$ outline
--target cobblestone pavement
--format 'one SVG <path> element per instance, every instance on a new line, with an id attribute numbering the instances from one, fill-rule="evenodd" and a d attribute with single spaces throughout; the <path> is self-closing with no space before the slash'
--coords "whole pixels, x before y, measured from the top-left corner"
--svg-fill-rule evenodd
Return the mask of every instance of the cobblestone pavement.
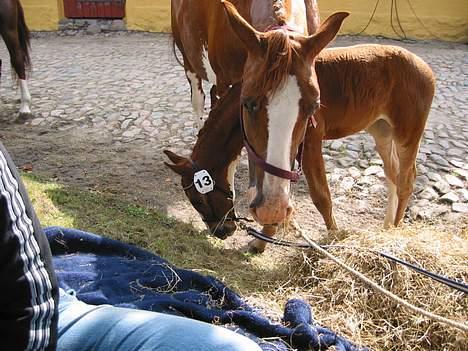
<path id="1" fill-rule="evenodd" d="M 25 123 L 61 130 L 78 128 L 99 130 L 113 136 L 114 144 L 140 143 L 157 150 L 169 146 L 176 151 L 187 154 L 194 142 L 197 129 L 191 109 L 189 88 L 182 69 L 173 58 L 171 36 L 163 34 L 131 33 L 120 32 L 112 34 L 65 36 L 37 33 L 32 41 L 34 67 L 30 85 L 33 101 L 33 118 Z M 427 218 L 452 211 L 460 213 L 468 213 L 468 125 L 466 118 L 468 111 L 468 53 L 466 45 L 435 42 L 418 42 L 410 43 L 372 38 L 340 37 L 333 45 L 342 46 L 368 42 L 389 43 L 403 46 L 419 55 L 429 63 L 437 75 L 437 90 L 428 125 L 418 158 L 418 175 L 415 192 L 416 197 L 411 208 L 412 215 Z M 324 151 L 331 185 L 335 184 L 344 193 L 351 190 L 360 191 L 363 195 L 384 192 L 385 188 L 379 178 L 383 178 L 382 164 L 373 149 L 373 142 L 366 134 L 361 133 L 351 137 L 327 143 Z M 17 109 L 17 93 L 13 90 L 8 65 L 4 64 L 0 93 L 0 115 L 10 114 Z M 7 53 L 3 45 L 0 49 L 0 57 L 7 63 Z"/>

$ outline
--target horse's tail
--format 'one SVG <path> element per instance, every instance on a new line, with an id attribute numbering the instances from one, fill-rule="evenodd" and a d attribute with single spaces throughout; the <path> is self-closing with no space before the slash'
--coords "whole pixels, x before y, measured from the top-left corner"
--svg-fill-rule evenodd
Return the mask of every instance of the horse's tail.
<path id="1" fill-rule="evenodd" d="M 25 67 L 27 70 L 31 68 L 30 47 L 30 32 L 27 26 L 25 21 L 24 12 L 19 0 L 17 0 L 17 28 L 20 46 L 22 50 Z"/>
<path id="2" fill-rule="evenodd" d="M 177 45 L 175 40 L 174 37 L 172 41 L 173 47 L 173 54 L 176 60 L 181 67 L 184 67 L 184 65 L 179 58 L 177 54 Z"/>

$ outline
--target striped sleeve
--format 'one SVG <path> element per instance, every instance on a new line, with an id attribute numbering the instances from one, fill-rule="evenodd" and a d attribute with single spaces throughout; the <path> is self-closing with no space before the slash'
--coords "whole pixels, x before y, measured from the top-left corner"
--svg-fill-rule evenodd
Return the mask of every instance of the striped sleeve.
<path id="1" fill-rule="evenodd" d="M 0 294 L 0 339 L 5 350 L 55 350 L 56 341 L 58 290 L 57 283 L 52 266 L 50 249 L 19 176 L 4 147 L 0 144 L 0 279 L 2 287 Z"/>

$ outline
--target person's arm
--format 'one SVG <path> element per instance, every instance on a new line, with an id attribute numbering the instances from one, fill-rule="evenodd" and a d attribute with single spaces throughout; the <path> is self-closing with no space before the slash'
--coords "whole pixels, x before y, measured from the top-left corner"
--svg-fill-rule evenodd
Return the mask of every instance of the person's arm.
<path id="1" fill-rule="evenodd" d="M 53 269 L 50 248 L 16 169 L 5 148 L 0 142 L 0 349 L 5 350 L 55 350 L 57 341 L 58 299 L 58 285 Z"/>

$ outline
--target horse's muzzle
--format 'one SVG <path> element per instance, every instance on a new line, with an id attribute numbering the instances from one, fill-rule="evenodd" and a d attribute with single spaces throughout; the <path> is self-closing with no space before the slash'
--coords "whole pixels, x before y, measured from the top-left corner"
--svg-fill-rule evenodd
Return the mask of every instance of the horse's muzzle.
<path id="1" fill-rule="evenodd" d="M 232 221 L 227 221 L 221 225 L 217 223 L 208 223 L 207 225 L 211 234 L 215 236 L 220 239 L 225 239 L 230 236 L 236 231 L 237 227 L 236 223 Z"/>

